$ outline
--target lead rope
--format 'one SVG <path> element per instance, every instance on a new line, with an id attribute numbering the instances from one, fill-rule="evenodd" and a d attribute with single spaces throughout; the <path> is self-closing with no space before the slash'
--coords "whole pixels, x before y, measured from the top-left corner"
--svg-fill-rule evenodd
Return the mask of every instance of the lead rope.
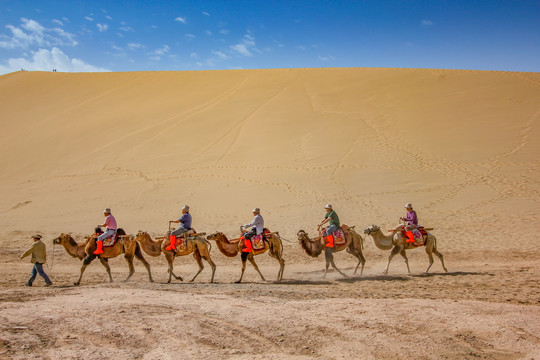
<path id="1" fill-rule="evenodd" d="M 46 265 L 48 270 L 51 271 L 52 271 L 54 265 L 55 253 L 55 244 L 53 240 L 53 244 L 52 259 L 51 265 L 50 268 L 48 263 L 46 263 Z"/>

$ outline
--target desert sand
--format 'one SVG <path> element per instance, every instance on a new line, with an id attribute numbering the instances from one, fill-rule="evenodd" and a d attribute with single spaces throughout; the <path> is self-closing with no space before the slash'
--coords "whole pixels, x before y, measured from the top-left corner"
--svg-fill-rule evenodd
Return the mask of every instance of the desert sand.
<path id="1" fill-rule="evenodd" d="M 540 255 L 536 233 L 540 219 L 540 142 L 540 73 L 415 69 L 347 68 L 179 72 L 75 73 L 19 72 L 0 76 L 0 169 L 1 222 L 0 239 L 0 359 L 312 359 L 540 359 Z M 286 264 L 283 282 L 275 282 L 279 264 L 265 254 L 255 258 L 268 281 L 263 283 L 249 263 L 242 284 L 234 284 L 240 273 L 240 258 L 225 258 L 212 242 L 211 255 L 217 267 L 214 285 L 209 283 L 211 269 L 207 266 L 193 284 L 187 282 L 198 268 L 192 256 L 176 258 L 176 272 L 185 278 L 168 284 L 165 258 L 147 256 L 156 283 L 150 283 L 145 268 L 135 259 L 136 274 L 125 284 L 128 268 L 123 258 L 111 259 L 112 285 L 98 260 L 90 265 L 79 287 L 73 286 L 82 263 L 51 243 L 54 237 L 69 231 L 78 242 L 103 220 L 102 209 L 110 206 L 121 227 L 131 235 L 142 229 L 157 237 L 167 231 L 168 221 L 179 217 L 182 205 L 190 204 L 196 230 L 207 232 L 222 231 L 231 238 L 238 236 L 239 226 L 252 220 L 252 208 L 260 207 L 267 227 L 282 234 Z M 392 262 L 388 276 L 382 274 L 389 252 L 379 250 L 361 231 L 374 223 L 386 231 L 396 225 L 406 202 L 411 202 L 424 226 L 432 227 L 449 272 L 445 274 L 438 259 L 426 276 L 428 260 L 423 248 L 408 251 L 411 275 L 398 255 Z M 324 257 L 309 258 L 298 245 L 296 234 L 302 228 L 314 237 L 326 203 L 332 203 L 342 222 L 362 233 L 367 261 L 363 276 L 352 274 L 357 261 L 344 251 L 335 255 L 336 264 L 348 277 L 331 272 L 323 279 Z M 36 231 L 43 235 L 48 248 L 48 273 L 55 285 L 47 289 L 39 276 L 31 289 L 24 286 L 32 267 L 28 259 L 18 260 Z"/>

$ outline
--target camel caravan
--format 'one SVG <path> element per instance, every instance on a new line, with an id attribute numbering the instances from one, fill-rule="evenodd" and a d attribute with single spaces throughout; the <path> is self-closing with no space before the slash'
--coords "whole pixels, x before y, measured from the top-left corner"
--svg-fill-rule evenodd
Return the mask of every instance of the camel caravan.
<path id="1" fill-rule="evenodd" d="M 193 282 L 204 269 L 203 259 L 210 265 L 212 272 L 210 282 L 214 282 L 216 266 L 210 255 L 212 246 L 210 241 L 215 242 L 219 251 L 226 257 L 235 257 L 240 253 L 241 263 L 241 274 L 236 283 L 242 282 L 248 259 L 262 279 L 266 281 L 255 261 L 255 256 L 267 253 L 279 263 L 276 281 L 282 281 L 285 264 L 283 257 L 283 239 L 278 232 L 272 232 L 264 226 L 264 220 L 258 207 L 252 210 L 254 217 L 250 223 L 240 226 L 240 237 L 229 240 L 224 233 L 218 231 L 208 235 L 195 231 L 192 227 L 192 218 L 187 205 L 182 208 L 182 216 L 177 220 L 169 221 L 169 229 L 163 236 L 152 239 L 151 235 L 141 230 L 135 235 L 127 235 L 123 229 L 118 227 L 116 221 L 109 208 L 104 209 L 105 223 L 97 226 L 93 235 L 86 237 L 84 242 L 78 244 L 70 234 L 63 233 L 53 240 L 53 244 L 61 245 L 69 255 L 82 261 L 79 277 L 74 285 L 79 285 L 86 269 L 91 262 L 97 258 L 105 268 L 109 277 L 109 281 L 113 282 L 108 260 L 123 254 L 129 269 L 129 274 L 124 281 L 128 281 L 135 271 L 133 262 L 134 258 L 142 262 L 147 270 L 150 282 L 153 282 L 150 267 L 143 254 L 158 258 L 163 254 L 168 265 L 168 284 L 174 279 L 183 281 L 182 277 L 174 274 L 174 261 L 176 257 L 192 254 L 199 267 L 198 271 L 189 282 Z M 325 277 L 330 266 L 343 276 L 348 277 L 335 265 L 333 253 L 345 250 L 358 260 L 354 272 L 354 276 L 361 265 L 360 276 L 362 276 L 366 260 L 363 254 L 364 238 L 355 230 L 355 226 L 342 225 L 331 204 L 326 204 L 326 217 L 317 225 L 318 236 L 311 238 L 304 229 L 297 232 L 298 243 L 308 256 L 317 257 L 324 251 L 326 263 L 323 276 Z M 447 273 L 442 254 L 438 251 L 436 238 L 427 230 L 433 230 L 418 226 L 418 218 L 410 203 L 405 205 L 407 216 L 399 219 L 405 223 L 392 229 L 385 235 L 378 225 L 372 225 L 364 230 L 364 234 L 371 237 L 376 247 L 382 250 L 391 250 L 384 273 L 387 273 L 392 258 L 399 253 L 404 259 L 409 274 L 410 272 L 406 250 L 425 247 L 429 260 L 428 272 L 433 264 L 433 253 L 440 259 L 443 269 Z M 177 229 L 170 226 L 176 223 L 180 224 Z"/>

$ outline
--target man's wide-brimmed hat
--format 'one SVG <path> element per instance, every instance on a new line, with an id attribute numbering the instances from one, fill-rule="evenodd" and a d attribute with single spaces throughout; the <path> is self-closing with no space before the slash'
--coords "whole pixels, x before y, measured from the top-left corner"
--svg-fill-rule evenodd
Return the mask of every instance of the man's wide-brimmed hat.
<path id="1" fill-rule="evenodd" d="M 42 237 L 41 235 L 36 233 L 37 234 L 32 235 L 32 238 L 35 239 L 41 239 Z"/>
<path id="2" fill-rule="evenodd" d="M 326 206 L 325 204 L 325 209 L 332 209 L 332 205 L 331 204 L 327 204 Z"/>
<path id="3" fill-rule="evenodd" d="M 259 214 L 260 212 L 260 208 L 254 208 L 252 212 Z"/>
<path id="4" fill-rule="evenodd" d="M 411 203 L 407 203 L 406 205 L 405 203 L 405 208 L 410 209 L 412 209 L 413 208 Z"/>
<path id="5" fill-rule="evenodd" d="M 191 208 L 187 205 L 185 205 L 182 209 L 182 211 L 189 211 L 190 209 Z"/>
<path id="6" fill-rule="evenodd" d="M 103 212 L 109 214 L 111 214 L 111 209 L 109 208 L 105 208 Z"/>

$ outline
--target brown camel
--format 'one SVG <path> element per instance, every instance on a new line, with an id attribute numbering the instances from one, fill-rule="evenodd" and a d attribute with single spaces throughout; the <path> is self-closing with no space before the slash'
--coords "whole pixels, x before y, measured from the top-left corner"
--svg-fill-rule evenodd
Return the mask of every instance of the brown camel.
<path id="1" fill-rule="evenodd" d="M 184 246 L 182 247 L 177 247 L 177 252 L 165 249 L 170 245 L 169 234 L 162 240 L 155 241 L 151 239 L 150 235 L 145 232 L 139 231 L 135 238 L 141 245 L 144 251 L 153 256 L 158 256 L 156 246 L 160 243 L 160 251 L 164 254 L 168 264 L 169 277 L 168 282 L 169 284 L 173 275 L 178 280 L 183 281 L 182 277 L 176 276 L 173 272 L 173 266 L 175 257 L 188 255 L 192 253 L 199 266 L 199 270 L 190 281 L 192 283 L 204 268 L 202 257 L 206 260 L 212 269 L 211 283 L 213 283 L 216 266 L 210 256 L 211 245 L 203 236 L 188 237 L 187 240 L 183 238 Z"/>
<path id="2" fill-rule="evenodd" d="M 153 282 L 149 263 L 144 258 L 138 243 L 134 241 L 128 236 L 126 236 L 124 231 L 119 228 L 118 233 L 124 235 L 111 247 L 105 247 L 103 254 L 97 255 L 93 254 L 97 247 L 95 243 L 95 238 L 87 237 L 84 244 L 79 244 L 68 234 L 63 233 L 58 237 L 53 240 L 54 244 L 62 245 L 69 255 L 84 261 L 80 271 L 80 278 L 74 283 L 77 287 L 80 283 L 84 272 L 87 266 L 97 257 L 106 269 L 111 283 L 113 281 L 110 269 L 107 259 L 116 257 L 123 253 L 129 267 L 129 273 L 125 281 L 126 283 L 131 277 L 135 271 L 133 263 L 134 256 L 144 264 L 148 272 L 150 282 Z"/>
<path id="3" fill-rule="evenodd" d="M 333 247 L 326 247 L 323 236 L 318 236 L 312 239 L 310 239 L 308 235 L 304 230 L 300 230 L 297 234 L 300 245 L 309 256 L 314 257 L 318 257 L 324 249 L 325 253 L 326 266 L 325 267 L 324 278 L 326 275 L 330 264 L 331 266 L 344 277 L 348 276 L 346 275 L 338 269 L 334 262 L 333 253 L 347 249 L 347 252 L 359 259 L 354 272 L 355 275 L 360 265 L 362 265 L 360 277 L 362 275 L 366 260 L 365 259 L 362 252 L 364 239 L 354 230 L 354 227 L 346 227 L 342 229 L 347 233 L 347 243 Z"/>
<path id="4" fill-rule="evenodd" d="M 384 235 L 378 225 L 372 225 L 364 230 L 364 233 L 372 237 L 373 240 L 376 247 L 382 250 L 391 250 L 391 251 L 384 274 L 388 273 L 389 266 L 392 259 L 398 253 L 404 258 L 409 275 L 410 274 L 410 270 L 406 254 L 406 250 L 413 249 L 419 247 L 407 242 L 407 238 L 402 235 L 401 226 L 397 226 L 395 229 L 391 230 L 389 236 Z M 443 256 L 437 249 L 435 236 L 428 232 L 424 236 L 426 253 L 428 254 L 429 260 L 429 265 L 426 271 L 427 274 L 434 262 L 432 254 L 434 253 L 441 261 L 444 271 L 447 272 L 447 270 L 444 263 Z"/>
<path id="5" fill-rule="evenodd" d="M 240 251 L 241 253 L 242 267 L 241 275 L 239 279 L 236 283 L 240 283 L 242 280 L 246 266 L 247 259 L 248 259 L 264 281 L 266 281 L 259 269 L 254 259 L 254 256 L 265 253 L 266 251 L 270 250 L 269 255 L 277 260 L 280 265 L 280 270 L 278 271 L 277 282 L 282 280 L 285 263 L 284 259 L 282 257 L 283 247 L 281 239 L 278 233 L 272 233 L 271 237 L 268 241 L 264 241 L 265 248 L 260 250 L 254 251 L 249 253 L 245 252 L 241 252 L 242 242 L 240 239 L 228 240 L 226 236 L 222 232 L 217 232 L 206 237 L 207 239 L 216 241 L 218 249 L 227 257 L 236 257 Z"/>

